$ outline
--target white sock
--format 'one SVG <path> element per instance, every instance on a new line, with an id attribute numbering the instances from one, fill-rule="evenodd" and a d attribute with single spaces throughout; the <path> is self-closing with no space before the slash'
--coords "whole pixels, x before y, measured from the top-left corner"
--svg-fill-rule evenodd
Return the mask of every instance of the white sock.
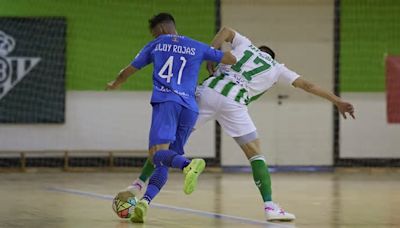
<path id="1" fill-rule="evenodd" d="M 145 181 L 144 183 L 141 179 L 137 178 L 136 180 L 132 182 L 132 185 L 137 184 L 138 184 L 143 187 L 145 185 Z"/>
<path id="2" fill-rule="evenodd" d="M 145 184 L 142 180 L 141 181 L 138 177 L 135 181 L 134 180 L 130 186 L 132 188 L 134 188 L 140 191 L 142 190 L 145 185 Z"/>
<path id="3" fill-rule="evenodd" d="M 140 194 L 143 189 L 145 185 L 145 183 L 139 179 L 137 179 L 131 183 L 132 184 L 128 186 L 125 190 L 126 191 L 128 191 L 135 195 Z"/>
<path id="4" fill-rule="evenodd" d="M 274 202 L 272 201 L 267 201 L 265 202 L 264 203 L 265 207 L 275 208 L 276 206 Z"/>

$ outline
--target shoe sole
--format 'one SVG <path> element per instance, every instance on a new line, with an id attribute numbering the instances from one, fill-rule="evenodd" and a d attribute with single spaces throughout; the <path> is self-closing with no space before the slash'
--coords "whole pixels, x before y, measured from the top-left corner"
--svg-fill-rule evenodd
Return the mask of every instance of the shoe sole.
<path id="1" fill-rule="evenodd" d="M 276 217 L 274 218 L 268 218 L 265 220 L 270 221 L 284 221 L 286 222 L 293 221 L 296 219 L 294 218 L 290 218 L 280 217 Z"/>
<path id="2" fill-rule="evenodd" d="M 184 192 L 186 195 L 190 194 L 195 190 L 197 185 L 197 181 L 199 176 L 204 170 L 206 165 L 204 160 L 202 159 L 193 159 L 191 163 L 194 163 L 192 164 L 188 164 L 191 166 L 191 170 L 187 173 L 185 177 Z"/>

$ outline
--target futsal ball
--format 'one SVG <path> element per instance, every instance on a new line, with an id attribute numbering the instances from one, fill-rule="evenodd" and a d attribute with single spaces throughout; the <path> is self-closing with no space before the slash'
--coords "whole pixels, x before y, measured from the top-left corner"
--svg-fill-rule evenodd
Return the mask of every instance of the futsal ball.
<path id="1" fill-rule="evenodd" d="M 116 196 L 113 200 L 112 205 L 113 211 L 121 218 L 129 218 L 135 207 L 137 202 L 137 198 L 135 197 L 130 197 L 127 201 L 123 201 L 118 198 L 118 196 Z"/>

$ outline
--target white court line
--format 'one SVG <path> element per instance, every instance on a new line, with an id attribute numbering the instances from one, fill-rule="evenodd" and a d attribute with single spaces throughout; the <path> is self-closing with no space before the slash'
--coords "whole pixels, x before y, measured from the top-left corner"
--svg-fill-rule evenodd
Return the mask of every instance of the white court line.
<path id="1" fill-rule="evenodd" d="M 151 206 L 157 208 L 177 211 L 189 213 L 212 218 L 234 221 L 246 224 L 260 225 L 267 226 L 271 228 L 294 228 L 294 225 L 288 225 L 273 223 L 265 221 L 255 220 L 242 217 L 216 213 L 198 210 L 187 208 L 177 207 L 163 204 L 151 203 Z M 88 192 L 72 189 L 53 187 L 49 187 L 45 189 L 50 191 L 67 193 L 77 195 L 90 197 L 99 199 L 108 200 L 112 200 L 114 197 L 110 195 L 105 195 L 92 192 Z"/>

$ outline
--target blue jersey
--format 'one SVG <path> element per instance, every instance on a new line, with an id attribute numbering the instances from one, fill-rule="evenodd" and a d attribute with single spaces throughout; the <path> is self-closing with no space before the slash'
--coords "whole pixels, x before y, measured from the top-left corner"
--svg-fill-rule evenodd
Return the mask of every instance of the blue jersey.
<path id="1" fill-rule="evenodd" d="M 220 62 L 223 56 L 223 52 L 214 49 L 208 45 L 184 36 L 174 35 L 162 35 L 150 42 L 140 51 L 131 64 L 135 68 L 139 69 L 153 62 L 153 92 L 151 100 L 151 104 L 169 101 L 176 102 L 198 113 L 198 109 L 195 98 L 195 93 L 200 67 L 203 60 L 207 60 L 216 62 Z"/>

